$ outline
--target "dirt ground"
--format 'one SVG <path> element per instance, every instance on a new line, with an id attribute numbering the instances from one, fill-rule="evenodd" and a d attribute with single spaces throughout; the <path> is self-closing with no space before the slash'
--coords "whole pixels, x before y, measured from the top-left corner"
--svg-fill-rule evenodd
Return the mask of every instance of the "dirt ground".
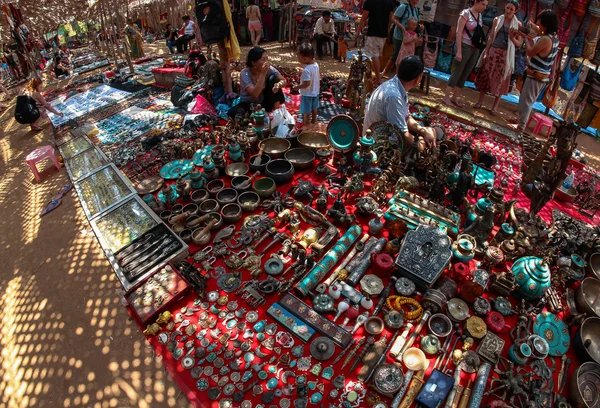
<path id="1" fill-rule="evenodd" d="M 52 198 L 69 180 L 65 169 L 58 171 L 47 162 L 40 166 L 42 181 L 36 182 L 24 159 L 30 151 L 52 142 L 51 126 L 47 123 L 43 132 L 34 133 L 13 120 L 13 99 L 9 108 L 0 114 L 0 216 L 2 227 L 0 237 L 0 382 L 0 407 L 92 407 L 97 408 L 120 407 L 188 407 L 189 403 L 168 375 L 121 303 L 120 285 L 97 242 L 73 191 L 66 195 L 58 208 L 43 218 L 38 217 L 40 212 Z M 292 50 L 273 43 L 265 45 L 273 63 L 291 67 L 300 67 Z M 349 63 L 344 64 L 328 59 L 320 62 L 322 72 L 346 76 Z M 600 144 L 591 137 L 581 136 L 580 146 L 588 155 L 599 158 Z M 441 101 L 440 84 L 433 80 L 431 92 L 425 99 L 436 105 Z M 473 103 L 476 97 L 475 91 L 467 91 L 464 103 Z M 498 119 L 503 120 L 512 106 L 502 103 L 499 110 L 505 112 Z M 150 54 L 166 47 L 155 44 L 146 48 Z M 484 110 L 476 115 L 490 116 Z M 243 60 L 248 48 L 243 49 Z"/>

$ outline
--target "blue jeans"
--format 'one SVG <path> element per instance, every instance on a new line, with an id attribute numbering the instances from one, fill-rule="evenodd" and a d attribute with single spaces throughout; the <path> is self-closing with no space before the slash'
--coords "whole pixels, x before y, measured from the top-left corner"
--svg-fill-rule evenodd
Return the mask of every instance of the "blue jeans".
<path id="1" fill-rule="evenodd" d="M 176 41 L 167 41 L 166 44 L 169 49 L 170 53 L 173 54 L 175 53 L 174 49 L 176 46 Z"/>

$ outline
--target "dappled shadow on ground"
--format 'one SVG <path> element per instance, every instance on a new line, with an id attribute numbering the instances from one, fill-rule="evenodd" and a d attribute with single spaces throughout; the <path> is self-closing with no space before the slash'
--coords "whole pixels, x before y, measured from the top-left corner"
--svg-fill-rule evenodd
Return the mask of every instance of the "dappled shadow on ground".
<path id="1" fill-rule="evenodd" d="M 0 269 L 0 407 L 186 407 L 190 405 L 157 359 L 144 337 L 123 306 L 118 292 L 120 286 L 95 238 L 73 191 L 67 194 L 58 208 L 41 219 L 39 213 L 59 190 L 69 181 L 65 170 L 57 171 L 48 160 L 38 165 L 42 181 L 38 183 L 24 161 L 27 154 L 35 148 L 52 143 L 51 131 L 47 123 L 44 132 L 34 133 L 12 120 L 12 108 L 0 115 L 0 175 L 0 259 L 2 263 Z"/>

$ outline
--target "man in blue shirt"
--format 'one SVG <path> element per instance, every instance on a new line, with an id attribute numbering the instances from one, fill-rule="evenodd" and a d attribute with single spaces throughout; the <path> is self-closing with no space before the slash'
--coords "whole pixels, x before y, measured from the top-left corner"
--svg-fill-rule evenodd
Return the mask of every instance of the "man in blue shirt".
<path id="1" fill-rule="evenodd" d="M 420 11 L 417 6 L 420 0 L 408 0 L 408 2 L 400 4 L 392 17 L 392 21 L 394 25 L 393 30 L 393 42 L 394 50 L 392 56 L 381 73 L 383 75 L 394 67 L 398 54 L 400 50 L 403 38 L 403 30 L 409 18 L 414 17 L 419 23 L 420 19 Z"/>
<path id="2" fill-rule="evenodd" d="M 414 134 L 422 137 L 418 148 L 422 150 L 426 147 L 435 147 L 435 132 L 418 124 L 411 116 L 409 110 L 409 104 L 407 92 L 419 85 L 424 68 L 423 62 L 416 56 L 410 56 L 403 59 L 398 68 L 397 75 L 380 85 L 372 94 L 366 107 L 363 128 L 365 133 L 374 122 L 385 121 L 396 126 L 404 133 L 405 145 L 411 145 L 414 141 Z"/>

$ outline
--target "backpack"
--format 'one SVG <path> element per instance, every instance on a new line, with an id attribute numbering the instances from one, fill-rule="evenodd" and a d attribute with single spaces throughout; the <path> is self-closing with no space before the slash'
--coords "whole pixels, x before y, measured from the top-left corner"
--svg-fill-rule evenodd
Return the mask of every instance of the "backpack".
<path id="1" fill-rule="evenodd" d="M 468 11 L 475 20 L 476 20 L 477 24 L 472 33 L 467 29 L 465 24 L 465 29 L 474 47 L 481 50 L 485 49 L 487 40 L 481 24 L 479 19 L 474 16 L 470 10 Z"/>
<path id="2" fill-rule="evenodd" d="M 40 116 L 40 112 L 35 101 L 31 96 L 27 95 L 21 95 L 17 97 L 14 116 L 16 121 L 21 124 L 30 124 L 35 122 Z"/>
<path id="3" fill-rule="evenodd" d="M 196 5 L 196 15 L 202 39 L 205 44 L 212 44 L 220 42 L 229 36 L 229 25 L 224 12 L 222 0 L 197 0 Z"/>

